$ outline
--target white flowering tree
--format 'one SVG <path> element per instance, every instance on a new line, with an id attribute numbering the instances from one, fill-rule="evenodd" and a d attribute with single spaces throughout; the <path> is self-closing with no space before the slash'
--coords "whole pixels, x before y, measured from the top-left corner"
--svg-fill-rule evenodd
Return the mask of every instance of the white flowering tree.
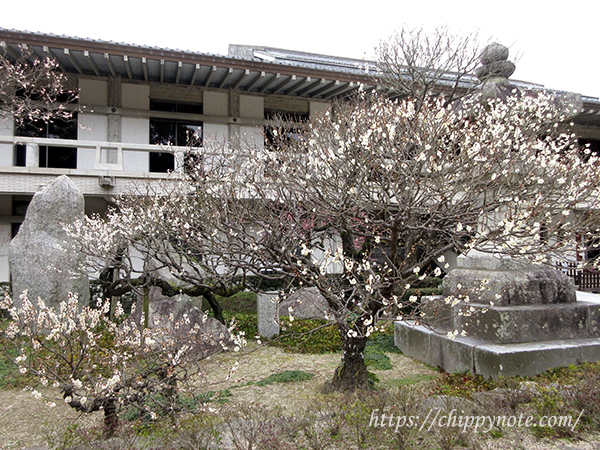
<path id="1" fill-rule="evenodd" d="M 381 42 L 376 49 L 377 83 L 383 87 L 421 101 L 436 93 L 444 92 L 447 104 L 466 95 L 479 87 L 479 80 L 472 76 L 476 68 L 480 63 L 481 44 L 477 33 L 466 35 L 459 35 L 444 26 L 430 31 L 419 28 L 411 29 L 403 28 Z"/>
<path id="2" fill-rule="evenodd" d="M 192 208 L 185 198 L 193 189 L 188 180 L 177 181 L 170 180 L 160 184 L 145 185 L 130 194 L 117 197 L 106 215 L 88 217 L 67 229 L 79 251 L 87 256 L 82 269 L 88 273 L 99 273 L 105 297 L 120 296 L 133 290 L 140 296 L 151 286 L 158 286 L 164 295 L 170 296 L 184 294 L 194 297 L 204 297 L 210 306 L 216 319 L 225 324 L 221 307 L 216 296 L 229 297 L 242 289 L 237 269 L 225 266 L 220 258 L 211 252 L 215 242 L 208 229 L 203 226 L 204 219 L 202 210 Z M 178 203 L 173 203 L 173 198 L 178 198 Z"/>
<path id="3" fill-rule="evenodd" d="M 390 100 L 382 96 L 365 94 L 351 102 L 337 103 L 327 114 L 316 118 L 292 140 L 283 131 L 270 149 L 246 151 L 234 146 L 219 148 L 214 157 L 198 158 L 178 186 L 142 201 L 133 197 L 118 201 L 119 208 L 105 220 L 104 237 L 144 230 L 144 237 L 156 232 L 151 255 L 184 277 L 195 272 L 205 277 L 206 270 L 293 279 L 302 285 L 316 287 L 327 301 L 343 340 L 344 355 L 333 379 L 333 388 L 347 391 L 368 384 L 368 373 L 362 358 L 367 339 L 389 312 L 406 307 L 399 302 L 407 290 L 428 275 L 439 276 L 446 265 L 443 254 L 474 249 L 522 257 L 541 264 L 560 258 L 577 236 L 597 230 L 597 214 L 579 213 L 583 205 L 589 211 L 597 209 L 600 172 L 597 159 L 580 150 L 565 121 L 573 112 L 567 103 L 544 92 L 531 92 L 497 100 L 462 99 L 460 106 L 448 105 L 445 98 Z M 418 308 L 410 307 L 412 317 L 427 322 Z M 162 240 L 162 257 L 157 251 Z"/>
<path id="4" fill-rule="evenodd" d="M 596 215 L 576 212 L 585 204 L 586 208 L 597 209 L 600 171 L 596 157 L 583 158 L 573 136 L 562 124 L 573 111 L 553 95 L 533 92 L 500 100 L 462 100 L 460 107 L 448 106 L 444 98 L 392 100 L 376 95 L 364 95 L 353 101 L 334 105 L 331 111 L 312 121 L 303 134 L 291 140 L 284 134 L 274 147 L 245 153 L 237 148 L 221 149 L 218 168 L 214 159 L 198 164 L 191 175 L 185 195 L 173 196 L 168 201 L 186 223 L 183 238 L 202 240 L 207 254 L 217 255 L 222 265 L 261 275 L 294 277 L 303 286 L 315 286 L 326 299 L 344 342 L 344 356 L 333 380 L 333 387 L 342 391 L 366 385 L 369 377 L 362 358 L 367 338 L 387 312 L 398 306 L 403 293 L 426 275 L 440 275 L 445 265 L 444 254 L 472 249 L 520 256 L 541 264 L 569 250 L 577 235 L 597 229 Z M 415 317 L 425 322 L 417 308 Z"/>
<path id="5" fill-rule="evenodd" d="M 0 55 L 0 117 L 6 120 L 13 120 L 19 125 L 25 122 L 34 122 L 39 121 L 46 122 L 56 119 L 69 119 L 72 113 L 63 106 L 77 98 L 77 91 L 68 87 L 68 83 L 64 74 L 58 70 L 58 64 L 53 60 L 49 58 L 40 59 L 29 50 L 22 48 L 17 56 L 11 58 L 7 55 Z"/>
<path id="6" fill-rule="evenodd" d="M 63 301 L 57 309 L 47 307 L 40 298 L 35 306 L 24 293 L 21 297 L 21 306 L 14 306 L 9 296 L 0 303 L 0 309 L 8 310 L 10 320 L 4 334 L 18 351 L 18 356 L 14 359 L 21 373 L 34 375 L 44 386 L 52 386 L 60 391 L 66 404 L 83 413 L 103 411 L 106 436 L 110 436 L 117 428 L 119 411 L 125 407 L 136 407 L 141 414 L 155 418 L 159 413 L 175 417 L 180 408 L 178 400 L 181 394 L 185 394 L 190 383 L 198 383 L 197 376 L 203 373 L 202 361 L 209 355 L 228 349 L 236 350 L 244 344 L 243 337 L 215 336 L 207 334 L 199 323 L 191 323 L 186 315 L 167 329 L 157 326 L 150 328 L 144 327 L 144 320 L 133 314 L 126 318 L 119 304 L 114 312 L 118 323 L 108 319 L 109 303 L 100 302 L 96 308 L 80 306 L 75 295 Z M 42 399 L 42 394 L 34 389 L 33 395 Z M 56 404 L 50 399 L 47 403 L 51 408 Z"/>

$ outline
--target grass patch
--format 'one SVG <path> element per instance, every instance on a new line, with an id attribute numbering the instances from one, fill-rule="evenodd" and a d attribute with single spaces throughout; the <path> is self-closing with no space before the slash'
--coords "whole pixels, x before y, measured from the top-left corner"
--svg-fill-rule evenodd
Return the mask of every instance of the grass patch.
<path id="1" fill-rule="evenodd" d="M 241 291 L 230 297 L 226 297 L 216 296 L 217 300 L 224 311 L 232 315 L 243 314 L 257 314 L 256 299 L 256 293 L 248 291 Z M 203 310 L 209 310 L 211 309 L 206 300 L 203 300 Z"/>
<path id="2" fill-rule="evenodd" d="M 22 388 L 28 385 L 26 378 L 23 374 L 19 373 L 18 366 L 9 358 L 18 356 L 18 351 L 11 349 L 0 353 L 0 389 Z"/>
<path id="3" fill-rule="evenodd" d="M 256 385 L 260 386 L 264 386 L 275 383 L 284 383 L 293 382 L 304 381 L 312 379 L 314 375 L 310 373 L 298 370 L 288 370 L 275 374 L 273 374 L 256 383 Z"/>
<path id="4" fill-rule="evenodd" d="M 372 369 L 377 370 L 389 370 L 393 369 L 390 358 L 384 353 L 376 349 L 377 348 L 367 346 L 365 353 L 365 364 Z"/>
<path id="5" fill-rule="evenodd" d="M 471 398 L 472 394 L 478 392 L 488 391 L 499 387 L 497 383 L 490 379 L 486 379 L 479 375 L 472 375 L 469 373 L 453 373 L 455 374 L 444 373 L 437 379 L 437 383 L 434 387 L 434 394 L 439 395 L 445 395 Z"/>
<path id="6" fill-rule="evenodd" d="M 287 351 L 302 353 L 311 353 L 316 354 L 340 352 L 342 348 L 342 343 L 338 329 L 335 325 L 324 320 L 314 319 L 294 320 L 290 322 L 288 318 L 280 317 L 281 333 L 279 338 L 273 340 L 270 344 L 275 346 L 280 347 Z"/>
<path id="7" fill-rule="evenodd" d="M 183 397 L 180 401 L 186 405 L 190 410 L 199 403 L 203 403 L 216 402 L 222 404 L 228 402 L 228 397 L 231 397 L 233 395 L 230 388 L 218 391 L 207 391 L 199 395 L 191 397 Z"/>
<path id="8" fill-rule="evenodd" d="M 386 384 L 391 387 L 409 386 L 416 385 L 423 382 L 431 381 L 437 379 L 440 375 L 432 374 L 416 374 L 416 375 L 399 379 L 390 380 Z"/>
<path id="9" fill-rule="evenodd" d="M 0 319 L 0 389 L 22 388 L 33 385 L 37 385 L 38 380 L 32 374 L 21 374 L 17 366 L 13 361 L 19 354 L 18 349 L 14 346 L 14 342 L 10 341 L 3 333 L 7 326 L 9 319 Z"/>

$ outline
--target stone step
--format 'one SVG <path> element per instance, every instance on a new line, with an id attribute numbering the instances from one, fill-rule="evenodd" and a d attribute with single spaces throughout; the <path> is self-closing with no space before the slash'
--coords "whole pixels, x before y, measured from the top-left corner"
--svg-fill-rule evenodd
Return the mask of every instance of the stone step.
<path id="1" fill-rule="evenodd" d="M 452 339 L 446 334 L 442 334 L 422 325 L 407 321 L 397 321 L 395 325 L 395 344 L 407 355 L 430 365 L 439 367 L 448 372 L 469 372 L 487 377 L 496 378 L 503 376 L 533 376 L 551 368 L 588 361 L 592 362 L 600 361 L 600 338 L 552 340 L 542 342 L 499 344 L 491 343 L 472 337 L 457 336 Z"/>
<path id="2" fill-rule="evenodd" d="M 482 339 L 496 344 L 511 343 L 534 342 L 553 340 L 600 337 L 600 303 L 597 299 L 583 296 L 573 303 L 496 306 L 475 303 L 469 304 L 460 303 L 453 307 L 447 304 L 443 296 L 422 297 L 423 321 L 432 327 L 443 332 L 450 330 L 464 331 L 471 337 Z M 465 315 L 467 309 L 472 311 Z"/>
<path id="3" fill-rule="evenodd" d="M 460 332 L 465 331 L 469 336 L 498 344 L 513 343 L 538 342 L 550 340 L 580 339 L 600 337 L 600 305 L 586 302 L 578 302 L 562 304 L 506 306 L 491 307 L 483 305 L 473 304 L 474 313 L 468 316 L 462 315 L 454 315 L 452 324 L 449 328 Z"/>

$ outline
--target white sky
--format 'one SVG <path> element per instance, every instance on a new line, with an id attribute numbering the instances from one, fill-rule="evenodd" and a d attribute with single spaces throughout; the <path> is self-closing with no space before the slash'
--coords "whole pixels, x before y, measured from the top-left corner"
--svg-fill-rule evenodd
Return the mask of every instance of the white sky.
<path id="1" fill-rule="evenodd" d="M 600 96 L 600 57 L 598 53 L 598 20 L 600 16 L 600 0 L 545 1 L 533 0 L 505 0 L 487 2 L 483 0 L 395 0 L 295 1 L 187 0 L 163 1 L 103 0 L 93 1 L 87 0 L 7 0 L 2 6 L 0 27 L 21 30 L 220 54 L 227 54 L 228 43 L 261 45 L 356 58 L 370 57 L 379 41 L 401 27 L 432 27 L 446 25 L 455 32 L 466 34 L 478 31 L 483 43 L 493 39 L 511 48 L 511 59 L 518 58 L 516 71 L 512 78 L 542 84 L 546 87 L 576 92 L 595 97 Z"/>

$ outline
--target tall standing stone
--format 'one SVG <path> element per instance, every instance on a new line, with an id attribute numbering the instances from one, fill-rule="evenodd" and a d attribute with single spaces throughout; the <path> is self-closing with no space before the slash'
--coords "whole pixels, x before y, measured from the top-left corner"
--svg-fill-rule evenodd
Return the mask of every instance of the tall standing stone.
<path id="1" fill-rule="evenodd" d="M 12 278 L 13 296 L 15 303 L 19 304 L 19 297 L 24 290 L 28 290 L 28 298 L 35 302 L 39 296 L 50 306 L 55 306 L 67 299 L 69 292 L 78 293 L 81 305 L 89 304 L 89 280 L 78 271 L 83 255 L 74 250 L 69 243 L 69 237 L 62 227 L 84 217 L 84 197 L 76 186 L 66 175 L 62 175 L 34 195 L 18 233 L 11 243 L 9 257 Z"/>

